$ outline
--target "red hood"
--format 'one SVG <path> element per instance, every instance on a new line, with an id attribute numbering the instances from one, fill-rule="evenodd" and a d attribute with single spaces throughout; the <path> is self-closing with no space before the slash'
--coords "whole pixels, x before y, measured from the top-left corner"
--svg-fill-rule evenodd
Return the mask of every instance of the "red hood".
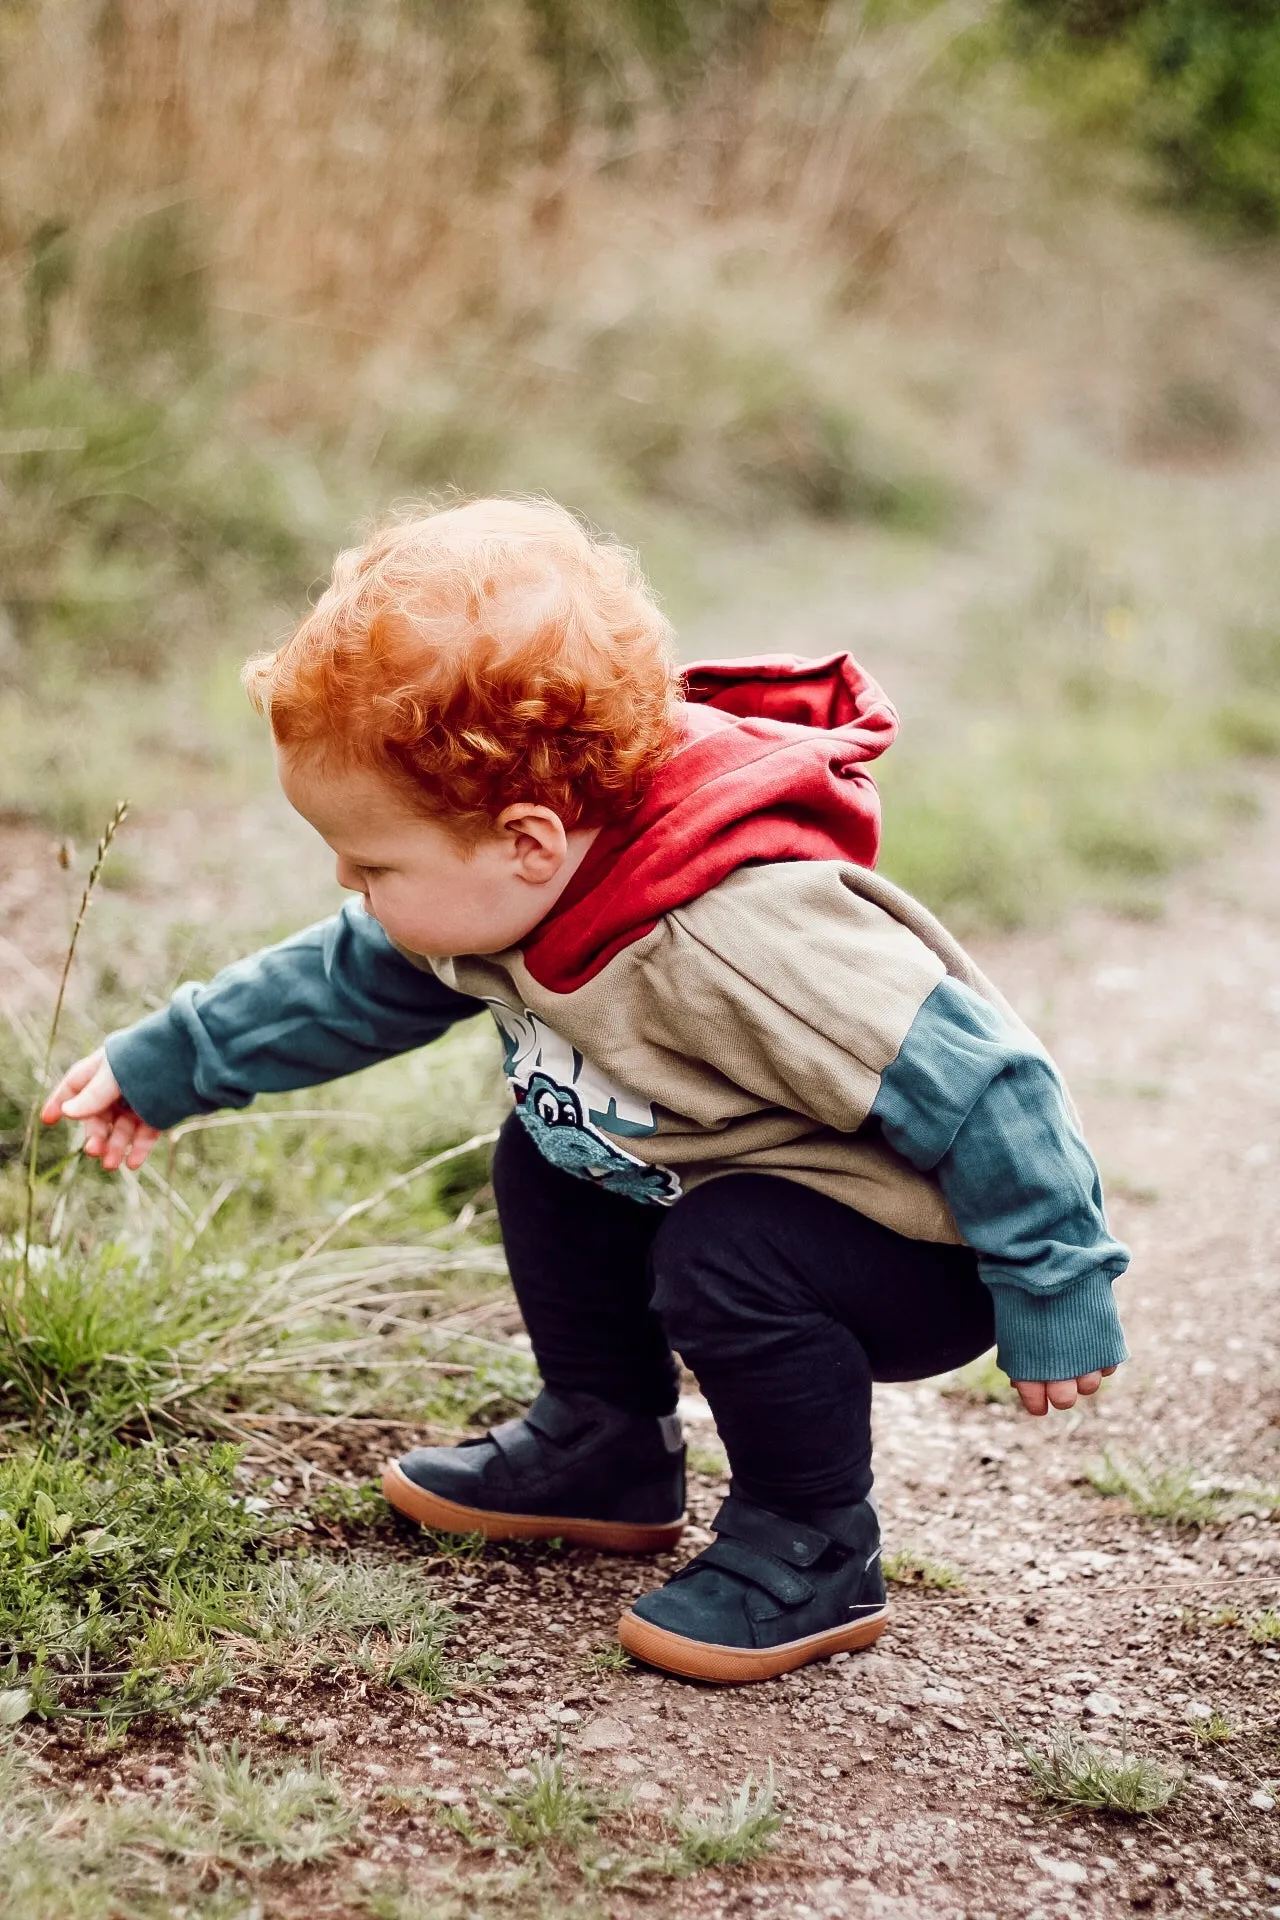
<path id="1" fill-rule="evenodd" d="M 744 864 L 799 860 L 843 860 L 872 867 L 878 850 L 880 811 L 876 785 L 863 767 L 893 743 L 898 715 L 880 688 L 847 653 L 815 659 L 776 654 L 693 665 L 685 672 L 685 739 L 659 771 L 635 814 L 601 831 L 553 912 L 534 930 L 522 952 L 532 978 L 551 991 L 572 992 L 598 973 L 617 953 L 652 930 L 663 915 L 691 902 Z"/>

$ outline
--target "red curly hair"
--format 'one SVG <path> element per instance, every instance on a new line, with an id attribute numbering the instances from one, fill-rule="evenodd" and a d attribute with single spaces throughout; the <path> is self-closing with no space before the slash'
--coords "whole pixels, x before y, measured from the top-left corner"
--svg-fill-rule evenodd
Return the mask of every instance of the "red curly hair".
<path id="1" fill-rule="evenodd" d="M 339 554 L 328 589 L 285 646 L 247 662 L 242 683 L 282 749 L 332 766 L 369 768 L 390 777 L 422 812 L 444 818 L 463 838 L 473 838 L 515 801 L 547 805 L 570 827 L 603 825 L 626 814 L 676 743 L 678 690 L 669 629 L 633 553 L 586 531 L 568 511 L 550 502 L 490 498 L 434 510 L 417 510 L 376 531 L 363 547 Z"/>

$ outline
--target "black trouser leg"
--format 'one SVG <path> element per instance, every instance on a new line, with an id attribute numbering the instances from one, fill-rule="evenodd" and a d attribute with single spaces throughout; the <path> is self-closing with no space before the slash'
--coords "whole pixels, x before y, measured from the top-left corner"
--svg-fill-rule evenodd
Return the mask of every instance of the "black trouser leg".
<path id="1" fill-rule="evenodd" d="M 653 1244 L 654 1302 L 673 1343 L 696 1374 L 714 1414 L 731 1466 L 735 1493 L 767 1509 L 803 1519 L 806 1509 L 852 1504 L 864 1499 L 871 1486 L 871 1381 L 921 1378 L 965 1362 L 993 1344 L 993 1307 L 970 1250 L 907 1239 L 822 1194 L 782 1178 L 745 1173 L 716 1179 L 696 1188 L 662 1218 Z"/>
<path id="2" fill-rule="evenodd" d="M 493 1180 L 509 1269 L 538 1365 L 547 1386 L 561 1392 L 585 1391 L 637 1415 L 666 1415 L 675 1408 L 679 1376 L 664 1329 L 651 1304 L 650 1248 L 663 1217 L 662 1210 L 604 1190 L 547 1162 L 514 1113 L 503 1127 L 494 1157 Z"/>

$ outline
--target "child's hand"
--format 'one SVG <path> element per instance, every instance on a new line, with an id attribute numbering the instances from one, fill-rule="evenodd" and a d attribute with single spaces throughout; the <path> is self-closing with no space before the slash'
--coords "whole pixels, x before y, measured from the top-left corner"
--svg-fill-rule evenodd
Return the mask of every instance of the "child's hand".
<path id="1" fill-rule="evenodd" d="M 1103 1377 L 1113 1375 L 1118 1370 L 1114 1365 L 1071 1379 L 1046 1382 L 1011 1381 L 1026 1412 L 1034 1416 L 1044 1416 L 1051 1406 L 1056 1409 L 1067 1410 L 1075 1404 L 1078 1396 L 1088 1396 L 1098 1392 Z"/>
<path id="2" fill-rule="evenodd" d="M 41 1109 L 42 1122 L 51 1125 L 64 1118 L 83 1122 L 85 1129 L 84 1153 L 99 1158 L 105 1170 L 116 1170 L 123 1164 L 133 1171 L 141 1167 L 160 1136 L 158 1130 L 144 1122 L 126 1103 L 101 1047 L 70 1066 Z"/>

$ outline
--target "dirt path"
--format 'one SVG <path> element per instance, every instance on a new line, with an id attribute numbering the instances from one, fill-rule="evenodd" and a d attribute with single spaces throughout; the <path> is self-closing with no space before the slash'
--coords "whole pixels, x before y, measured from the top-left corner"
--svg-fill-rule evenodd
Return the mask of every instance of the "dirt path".
<path id="1" fill-rule="evenodd" d="M 1247 1616 L 1280 1600 L 1280 1526 L 1249 1516 L 1198 1533 L 1137 1519 L 1123 1501 L 1098 1498 L 1083 1471 L 1103 1451 L 1180 1459 L 1219 1479 L 1280 1479 L 1280 787 L 1267 789 L 1265 816 L 1212 866 L 1176 886 L 1165 919 L 1144 925 L 1090 912 L 1055 932 L 991 942 L 979 956 L 1049 1041 L 1071 1081 L 1109 1185 L 1113 1221 L 1136 1255 L 1121 1295 L 1135 1360 L 1095 1405 L 1039 1424 L 1008 1408 L 943 1397 L 936 1383 L 882 1391 L 877 1404 L 879 1493 L 889 1547 L 916 1547 L 963 1572 L 960 1591 L 896 1590 L 891 1628 L 876 1650 L 753 1689 L 718 1693 L 643 1673 L 593 1674 L 588 1655 L 609 1643 L 616 1613 L 654 1577 L 649 1565 L 582 1554 L 504 1557 L 439 1569 L 440 1587 L 463 1612 L 465 1652 L 497 1654 L 506 1664 L 492 1684 L 441 1707 L 387 1712 L 348 1695 L 227 1696 L 200 1721 L 207 1735 L 322 1753 L 370 1807 L 362 1844 L 377 1870 L 470 1875 L 476 1860 L 427 1818 L 396 1810 L 385 1789 L 424 1785 L 453 1803 L 558 1741 L 580 1775 L 628 1790 L 638 1811 L 712 1796 L 772 1763 L 789 1818 L 779 1851 L 760 1868 L 664 1887 L 657 1905 L 673 1915 L 755 1914 L 766 1920 L 1148 1914 L 1280 1914 L 1280 1645 L 1254 1644 L 1240 1625 L 1212 1623 L 1219 1609 Z M 1055 1723 L 1133 1746 L 1189 1769 L 1184 1798 L 1155 1822 L 1057 1821 L 1032 1803 L 1010 1729 L 1036 1744 Z M 157 1754 L 141 1745 L 110 1757 L 115 1780 L 141 1783 Z M 1197 1744 L 1190 1723 L 1212 1708 L 1236 1729 L 1221 1745 Z M 355 1913 L 329 1881 L 316 1880 L 307 1912 Z M 653 1912 L 653 1897 L 601 1893 L 597 1913 Z M 694 1506 L 705 1524 L 721 1490 L 702 1473 Z"/>

